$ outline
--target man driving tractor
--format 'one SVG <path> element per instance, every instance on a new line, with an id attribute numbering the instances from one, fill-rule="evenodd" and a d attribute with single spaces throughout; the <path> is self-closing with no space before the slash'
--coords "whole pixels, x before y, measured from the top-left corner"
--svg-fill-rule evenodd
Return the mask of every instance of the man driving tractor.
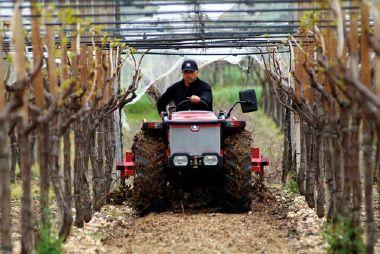
<path id="1" fill-rule="evenodd" d="M 161 96 L 158 100 L 156 105 L 159 114 L 164 111 L 166 111 L 166 107 L 172 100 L 175 103 L 177 111 L 186 110 L 207 110 L 212 111 L 212 93 L 210 85 L 206 82 L 199 79 L 198 76 L 199 72 L 197 64 L 194 60 L 185 60 L 182 65 L 182 71 L 183 79 L 180 81 L 175 83 L 168 88 Z"/>
<path id="2" fill-rule="evenodd" d="M 185 60 L 182 65 L 182 80 L 170 86 L 157 102 L 157 109 L 161 116 L 163 121 L 155 122 L 143 122 L 140 132 L 135 135 L 131 151 L 126 152 L 125 160 L 116 165 L 120 171 L 121 185 L 125 187 L 125 180 L 130 176 L 134 176 L 132 194 L 133 205 L 137 213 L 142 216 L 152 211 L 161 211 L 173 208 L 180 203 L 183 209 L 183 203 L 195 201 L 195 205 L 206 206 L 219 206 L 226 211 L 245 212 L 251 210 L 252 192 L 253 185 L 252 178 L 252 173 L 259 175 L 259 181 L 263 182 L 264 168 L 269 162 L 260 155 L 259 148 L 252 147 L 252 133 L 245 129 L 246 122 L 229 117 L 232 110 L 237 104 L 241 104 L 241 111 L 245 113 L 257 111 L 257 101 L 254 89 L 239 92 L 239 99 L 227 112 L 219 110 L 217 115 L 212 110 L 212 95 L 211 86 L 198 78 L 198 66 L 194 60 Z M 166 112 L 166 106 L 173 100 L 176 107 L 172 112 Z"/>

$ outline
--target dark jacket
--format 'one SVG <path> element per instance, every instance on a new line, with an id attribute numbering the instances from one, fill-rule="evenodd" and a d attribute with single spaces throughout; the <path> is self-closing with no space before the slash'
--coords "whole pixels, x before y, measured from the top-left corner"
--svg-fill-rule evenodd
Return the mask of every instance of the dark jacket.
<path id="1" fill-rule="evenodd" d="M 157 109 L 159 113 L 166 110 L 166 106 L 173 100 L 176 106 L 182 101 L 186 100 L 193 95 L 196 95 L 200 97 L 200 99 L 208 104 L 208 109 L 201 101 L 199 104 L 189 103 L 183 103 L 180 107 L 175 110 L 179 111 L 184 110 L 189 110 L 191 105 L 191 110 L 207 110 L 212 111 L 212 93 L 211 88 L 209 84 L 203 81 L 198 78 L 197 80 L 192 83 L 189 87 L 186 87 L 184 80 L 179 81 L 168 88 L 165 93 L 163 93 L 157 102 Z"/>

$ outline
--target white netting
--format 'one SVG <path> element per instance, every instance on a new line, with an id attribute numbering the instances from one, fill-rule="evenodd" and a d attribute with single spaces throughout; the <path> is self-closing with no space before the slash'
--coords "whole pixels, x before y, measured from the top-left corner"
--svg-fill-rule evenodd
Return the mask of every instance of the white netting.
<path id="1" fill-rule="evenodd" d="M 137 97 L 132 103 L 137 102 L 152 84 L 161 94 L 172 84 L 181 79 L 180 66 L 185 59 L 193 59 L 197 62 L 200 69 L 209 64 L 222 59 L 227 63 L 243 66 L 248 56 L 252 53 L 259 53 L 258 48 L 239 45 L 239 43 L 258 43 L 266 53 L 268 44 L 273 46 L 281 44 L 278 38 L 286 38 L 287 34 L 291 32 L 289 26 L 293 24 L 290 20 L 294 19 L 296 3 L 251 3 L 247 4 L 239 3 L 198 4 L 190 1 L 185 4 L 165 4 L 161 1 L 145 1 L 154 5 L 134 7 L 120 5 L 120 12 L 139 13 L 152 12 L 152 15 L 121 15 L 120 36 L 124 36 L 125 40 L 151 40 L 163 38 L 163 42 L 157 41 L 158 44 L 165 44 L 165 40 L 174 39 L 178 45 L 192 44 L 205 45 L 204 49 L 154 49 L 150 50 L 151 55 L 145 55 L 141 67 L 142 78 L 137 88 Z M 134 66 L 131 58 L 127 58 L 122 68 L 121 77 L 121 83 L 124 90 L 131 84 L 134 71 Z M 286 53 L 281 55 L 284 60 L 281 64 L 281 68 L 286 74 L 290 60 Z M 117 19 L 113 16 L 99 17 L 93 16 L 91 21 L 111 21 Z M 22 10 L 25 21 L 30 22 L 30 13 L 29 8 L 23 8 Z M 229 47 L 207 48 L 211 43 L 220 43 L 220 45 L 234 45 Z M 13 10 L 5 8 L 6 4 L 0 3 L 0 8 L 4 7 L 3 15 L 12 14 Z M 262 66 L 261 56 L 256 54 L 253 58 Z M 220 37 L 212 38 L 207 36 L 214 32 Z M 117 29 L 116 25 L 109 25 L 105 28 Z M 94 14 L 99 11 L 92 7 L 90 12 Z M 141 55 L 136 53 L 135 57 L 138 62 Z M 199 34 L 208 37 L 203 40 Z M 98 12 L 108 12 L 104 8 Z M 162 28 L 162 32 L 154 30 L 158 28 Z M 132 29 L 123 33 L 122 29 Z M 229 22 L 238 19 L 238 23 Z M 142 53 L 145 49 L 137 49 Z M 168 26 L 173 29 L 165 30 Z M 235 37 L 240 33 L 242 37 Z M 6 19 L 0 17 L 0 21 Z M 282 29 L 279 25 L 285 25 Z M 233 26 L 239 26 L 236 30 Z M 8 40 L 11 35 L 7 34 Z M 161 21 L 167 23 L 156 23 Z M 272 37 L 271 33 L 277 35 Z M 250 35 L 245 36 L 245 32 Z M 210 54 L 205 56 L 203 53 Z"/>
<path id="2" fill-rule="evenodd" d="M 289 24 L 289 20 L 293 19 L 294 13 L 285 9 L 293 9 L 297 5 L 293 3 L 270 3 L 266 4 L 260 3 L 253 3 L 249 4 L 205 4 L 183 5 L 165 5 L 157 7 L 157 12 L 195 11 L 191 13 L 181 13 L 175 14 L 171 13 L 159 14 L 139 19 L 136 21 L 148 22 L 144 27 L 152 27 L 149 22 L 162 21 L 169 21 L 168 26 L 179 27 L 189 27 L 186 29 L 180 29 L 178 36 L 184 34 L 183 39 L 186 39 L 187 33 L 198 32 L 202 30 L 202 21 L 206 20 L 210 21 L 247 20 L 273 20 L 274 23 L 258 23 L 258 28 L 247 29 L 247 32 L 256 32 L 262 35 L 255 38 L 255 41 L 267 42 L 269 43 L 273 41 L 268 34 L 263 35 L 263 30 L 269 33 L 274 31 L 278 28 L 269 28 L 272 24 Z M 257 48 L 247 47 L 240 47 L 237 45 L 233 48 L 213 48 L 207 49 L 207 40 L 204 40 L 206 48 L 202 49 L 158 50 L 159 49 L 152 50 L 156 54 L 163 53 L 163 55 L 146 55 L 143 60 L 141 68 L 143 77 L 139 85 L 137 93 L 137 97 L 132 103 L 138 101 L 147 89 L 152 85 L 162 93 L 172 84 L 181 79 L 181 73 L 180 68 L 183 61 L 187 59 L 192 59 L 196 61 L 201 69 L 208 64 L 219 60 L 223 60 L 227 63 L 232 64 L 239 64 L 246 59 L 250 53 L 257 53 L 261 52 Z M 132 62 L 127 60 L 122 72 L 122 84 L 126 87 L 131 83 L 133 75 Z M 289 65 L 289 57 L 281 53 L 284 65 L 282 68 L 286 72 Z M 259 10 L 253 13 L 247 12 L 239 12 L 239 10 L 247 10 L 249 9 L 254 9 Z M 256 56 L 254 59 L 262 65 L 261 56 Z M 191 20 L 200 20 L 197 25 L 187 22 Z M 225 42 L 225 39 L 213 39 L 212 42 Z M 265 10 L 275 9 L 284 10 L 277 12 L 269 12 Z M 191 41 L 187 40 L 186 43 L 193 42 L 203 43 L 201 41 Z M 267 51 L 267 47 L 262 47 L 263 52 Z M 220 10 L 220 12 L 214 12 L 211 10 Z M 220 23 L 222 26 L 230 23 Z M 232 30 L 226 28 L 226 33 Z M 170 53 L 179 55 L 164 55 Z M 235 56 L 222 54 L 236 54 Z M 206 52 L 207 55 L 198 55 Z M 170 24 L 174 19 L 176 23 Z M 268 26 L 268 29 L 260 28 Z M 286 37 L 286 30 L 283 36 Z M 284 23 L 280 22 L 284 19 Z M 239 55 L 243 53 L 247 55 Z"/>
<path id="3" fill-rule="evenodd" d="M 140 68 L 141 68 L 143 78 L 141 80 L 138 87 L 136 99 L 132 103 L 137 102 L 152 84 L 162 94 L 168 87 L 182 78 L 181 69 L 182 62 L 187 59 L 192 59 L 196 61 L 201 71 L 206 65 L 222 60 L 226 63 L 237 65 L 241 65 L 247 61 L 247 55 L 211 55 L 203 56 L 199 55 L 195 56 L 183 56 L 185 57 L 169 55 L 145 55 Z M 123 87 L 125 88 L 132 82 L 133 74 L 133 66 L 132 62 L 127 60 L 122 70 L 121 81 Z M 281 53 L 275 58 L 279 59 L 280 67 L 284 75 L 288 77 L 289 73 L 290 61 L 289 53 Z M 253 59 L 260 67 L 264 68 L 262 57 L 268 62 L 271 55 L 266 54 L 264 55 L 254 55 Z M 256 47 L 255 49 L 250 48 L 230 50 L 232 52 L 238 53 L 249 52 L 260 52 Z M 221 50 L 213 49 L 208 49 L 208 53 L 217 53 Z"/>

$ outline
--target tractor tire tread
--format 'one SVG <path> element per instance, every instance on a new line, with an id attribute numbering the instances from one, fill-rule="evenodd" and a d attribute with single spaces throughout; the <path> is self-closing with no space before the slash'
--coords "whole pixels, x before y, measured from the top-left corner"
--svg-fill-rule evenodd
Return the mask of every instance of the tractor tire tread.
<path id="1" fill-rule="evenodd" d="M 251 167 L 251 156 L 252 134 L 246 130 L 229 135 L 224 142 L 225 151 L 224 152 L 224 193 L 222 202 L 225 210 L 232 212 L 245 212 L 251 210 L 251 196 L 252 190 Z"/>
<path id="2" fill-rule="evenodd" d="M 134 142 L 132 146 L 132 150 L 134 154 L 135 162 L 135 178 L 133 183 L 132 198 L 134 209 L 138 215 L 142 216 L 152 211 L 164 210 L 166 205 L 165 202 L 167 194 L 167 172 L 165 168 L 165 146 L 162 138 L 145 132 L 141 131 L 134 137 Z"/>

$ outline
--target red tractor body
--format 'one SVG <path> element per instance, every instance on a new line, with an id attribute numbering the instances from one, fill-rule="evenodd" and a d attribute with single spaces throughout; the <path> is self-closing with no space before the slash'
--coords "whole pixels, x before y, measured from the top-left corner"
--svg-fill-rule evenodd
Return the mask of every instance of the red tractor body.
<path id="1" fill-rule="evenodd" d="M 250 210 L 252 180 L 250 174 L 254 173 L 264 177 L 264 166 L 269 165 L 269 160 L 263 157 L 257 147 L 251 147 L 252 134 L 245 130 L 246 122 L 228 118 L 232 108 L 229 113 L 222 112 L 218 114 L 208 111 L 184 111 L 169 113 L 165 112 L 162 122 L 144 122 L 140 133 L 136 135 L 132 150 L 126 152 L 124 161 L 117 163 L 117 168 L 120 172 L 121 184 L 124 185 L 125 179 L 131 176 L 135 176 L 133 191 L 136 211 L 143 213 L 153 209 L 150 208 L 167 198 L 169 192 L 168 187 L 178 186 L 178 179 L 189 179 L 189 175 L 197 173 L 197 177 L 188 186 L 193 186 L 208 174 L 218 172 L 218 176 L 206 181 L 206 185 L 211 182 L 216 182 L 220 190 L 222 203 L 231 210 Z M 257 110 L 257 106 L 252 109 L 252 104 L 256 103 L 255 96 L 253 102 L 241 100 L 240 103 L 248 103 L 248 109 L 242 106 L 243 113 Z"/>
<path id="2" fill-rule="evenodd" d="M 171 124 L 167 124 L 166 134 L 169 140 L 167 148 L 165 152 L 166 156 L 166 161 L 169 166 L 169 157 L 173 154 L 170 148 L 170 135 L 174 132 L 183 132 L 185 131 L 194 133 L 195 135 L 188 136 L 188 139 L 193 141 L 191 145 L 182 139 L 179 139 L 179 146 L 183 143 L 183 150 L 180 152 L 193 156 L 197 156 L 198 160 L 203 157 L 201 153 L 196 153 L 194 148 L 198 147 L 207 152 L 205 145 L 206 143 L 200 135 L 196 136 L 196 134 L 200 134 L 200 129 L 204 130 L 204 129 L 216 136 L 224 134 L 221 128 L 222 124 L 227 129 L 244 129 L 246 124 L 244 121 L 232 120 L 219 121 L 215 113 L 206 111 L 182 111 L 172 113 L 171 120 Z M 116 167 L 120 174 L 121 182 L 124 183 L 126 178 L 135 175 L 135 167 L 133 152 L 129 150 L 125 152 L 124 160 L 117 162 Z M 259 147 L 252 147 L 251 152 L 251 168 L 252 172 L 264 176 L 264 167 L 269 165 L 269 159 L 261 155 Z M 164 126 L 162 122 L 144 122 L 142 129 L 146 131 L 153 131 L 162 130 Z M 222 148 L 218 150 L 213 150 L 209 147 L 209 153 L 215 153 L 222 158 L 224 153 Z M 214 139 L 215 144 L 223 138 L 219 136 L 218 139 Z M 194 167 L 194 160 L 192 160 L 191 166 Z M 199 168 L 203 163 L 198 163 Z"/>

